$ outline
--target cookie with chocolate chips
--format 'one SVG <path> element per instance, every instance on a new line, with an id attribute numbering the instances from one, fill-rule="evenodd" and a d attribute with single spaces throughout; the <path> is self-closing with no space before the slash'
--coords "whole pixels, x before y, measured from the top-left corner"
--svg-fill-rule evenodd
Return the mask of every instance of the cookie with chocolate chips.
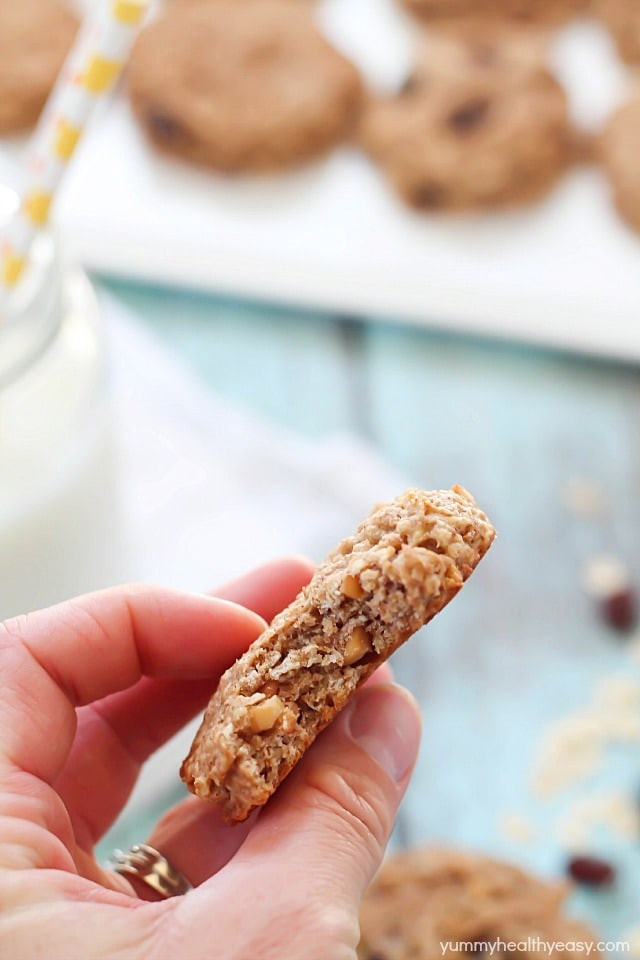
<path id="1" fill-rule="evenodd" d="M 504 17 L 525 22 L 534 22 L 548 24 L 560 23 L 582 13 L 588 6 L 590 0 L 403 0 L 404 6 L 417 16 L 427 19 L 435 19 L 474 15 L 499 18 Z M 627 0 L 631 4 L 635 0 Z"/>
<path id="2" fill-rule="evenodd" d="M 78 24 L 77 18 L 65 4 L 56 0 L 0 0 L 0 135 L 32 127 L 39 115 L 72 43 Z"/>
<path id="3" fill-rule="evenodd" d="M 566 97 L 560 85 L 545 66 L 543 43 L 519 30 L 501 30 L 488 36 L 470 27 L 461 31 L 430 33 L 413 75 L 394 97 L 370 100 L 359 127 L 362 144 L 409 205 L 424 211 L 490 209 L 527 203 L 542 197 L 565 170 L 574 153 L 574 139 L 569 127 Z"/>
<path id="4" fill-rule="evenodd" d="M 129 87 L 134 111 L 151 141 L 161 149 L 225 172 L 268 171 L 285 168 L 321 154 L 348 136 L 353 129 L 362 99 L 361 79 L 354 66 L 328 44 L 315 28 L 309 10 L 293 0 L 214 0 L 170 5 L 163 16 L 143 30 L 134 48 L 129 74 Z"/>

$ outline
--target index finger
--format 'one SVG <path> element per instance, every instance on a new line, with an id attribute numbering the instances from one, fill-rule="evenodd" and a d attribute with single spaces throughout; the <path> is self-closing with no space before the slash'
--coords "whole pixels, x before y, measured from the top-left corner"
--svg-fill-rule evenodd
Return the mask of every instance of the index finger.
<path id="1" fill-rule="evenodd" d="M 0 625 L 0 671 L 5 677 L 5 694 L 0 705 L 0 762 L 5 766 L 26 770 L 49 782 L 56 778 L 70 749 L 76 726 L 75 707 L 129 687 L 143 676 L 189 678 L 218 673 L 229 663 L 230 654 L 249 645 L 264 630 L 264 620 L 250 611 L 227 601 L 200 595 L 144 586 L 132 586 L 97 592 Z"/>

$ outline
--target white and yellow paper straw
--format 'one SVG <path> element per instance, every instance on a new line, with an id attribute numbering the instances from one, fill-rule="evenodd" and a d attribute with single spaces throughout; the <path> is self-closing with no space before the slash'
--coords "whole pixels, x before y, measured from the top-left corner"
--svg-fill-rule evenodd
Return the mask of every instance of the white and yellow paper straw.
<path id="1" fill-rule="evenodd" d="M 35 235 L 48 224 L 53 199 L 85 128 L 96 107 L 113 89 L 127 60 L 136 34 L 150 0 L 104 0 L 99 5 L 99 11 L 83 24 L 43 113 L 28 153 L 26 180 L 19 211 L 0 240 L 0 307 L 5 304 L 8 296 L 20 279 L 28 262 L 31 245 Z"/>

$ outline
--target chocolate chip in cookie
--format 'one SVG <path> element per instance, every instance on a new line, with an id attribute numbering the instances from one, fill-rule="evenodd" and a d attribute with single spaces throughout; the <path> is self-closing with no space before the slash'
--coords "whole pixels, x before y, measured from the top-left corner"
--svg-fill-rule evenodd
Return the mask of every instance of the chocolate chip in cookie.
<path id="1" fill-rule="evenodd" d="M 447 118 L 447 122 L 454 131 L 459 134 L 465 134 L 475 129 L 483 123 L 488 114 L 490 106 L 490 102 L 488 98 L 484 97 L 476 97 L 468 100 L 461 105 L 453 109 Z"/>

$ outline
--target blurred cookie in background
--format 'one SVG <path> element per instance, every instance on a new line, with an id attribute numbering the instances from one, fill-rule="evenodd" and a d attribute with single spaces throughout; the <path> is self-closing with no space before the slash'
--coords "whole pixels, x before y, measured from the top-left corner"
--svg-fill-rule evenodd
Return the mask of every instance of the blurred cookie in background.
<path id="1" fill-rule="evenodd" d="M 519 28 L 502 26 L 495 32 L 478 31 L 472 23 L 462 32 L 430 31 L 413 74 L 394 97 L 369 100 L 360 125 L 361 142 L 409 205 L 426 212 L 501 208 L 535 201 L 549 190 L 574 158 L 574 137 L 569 124 L 565 91 L 545 66 L 544 42 Z"/>
<path id="2" fill-rule="evenodd" d="M 598 958 L 593 933 L 583 924 L 566 916 L 561 910 L 569 887 L 543 881 L 512 865 L 471 853 L 436 848 L 410 851 L 391 858 L 384 864 L 365 895 L 361 909 L 361 940 L 358 950 L 359 960 L 440 960 L 447 955 L 446 944 L 454 956 L 460 952 L 460 944 L 477 944 L 477 955 L 506 958 L 505 946 L 511 942 L 518 946 L 512 956 L 539 960 L 542 942 L 561 946 L 545 954 L 550 960 L 562 957 L 560 951 L 568 943 L 580 942 L 591 946 L 591 957 Z"/>
<path id="3" fill-rule="evenodd" d="M 608 28 L 617 46 L 620 56 L 629 63 L 635 64 L 640 63 L 640 2 L 636 0 L 594 0 L 593 7 L 594 12 Z"/>
<path id="4" fill-rule="evenodd" d="M 315 28 L 306 5 L 293 0 L 198 0 L 186 1 L 175 4 L 142 32 L 135 46 L 130 67 L 129 86 L 134 110 L 151 141 L 161 149 L 225 172 L 271 171 L 296 165 L 328 150 L 352 132 L 362 101 L 362 83 L 356 68 L 328 44 Z"/>
<path id="5" fill-rule="evenodd" d="M 640 230 L 640 166 L 638 159 L 640 152 L 640 94 L 618 107 L 610 117 L 598 141 L 596 154 L 609 178 L 615 204 L 621 216 L 636 230 Z"/>
<path id="6" fill-rule="evenodd" d="M 549 23 L 560 23 L 582 13 L 588 6 L 590 0 L 402 0 L 407 9 L 418 16 L 426 18 L 443 18 L 465 16 L 507 17 L 519 20 Z"/>
<path id="7" fill-rule="evenodd" d="M 74 38 L 78 25 L 78 19 L 64 3 L 56 0 L 0 0 L 0 135 L 27 129 L 35 124 Z"/>

